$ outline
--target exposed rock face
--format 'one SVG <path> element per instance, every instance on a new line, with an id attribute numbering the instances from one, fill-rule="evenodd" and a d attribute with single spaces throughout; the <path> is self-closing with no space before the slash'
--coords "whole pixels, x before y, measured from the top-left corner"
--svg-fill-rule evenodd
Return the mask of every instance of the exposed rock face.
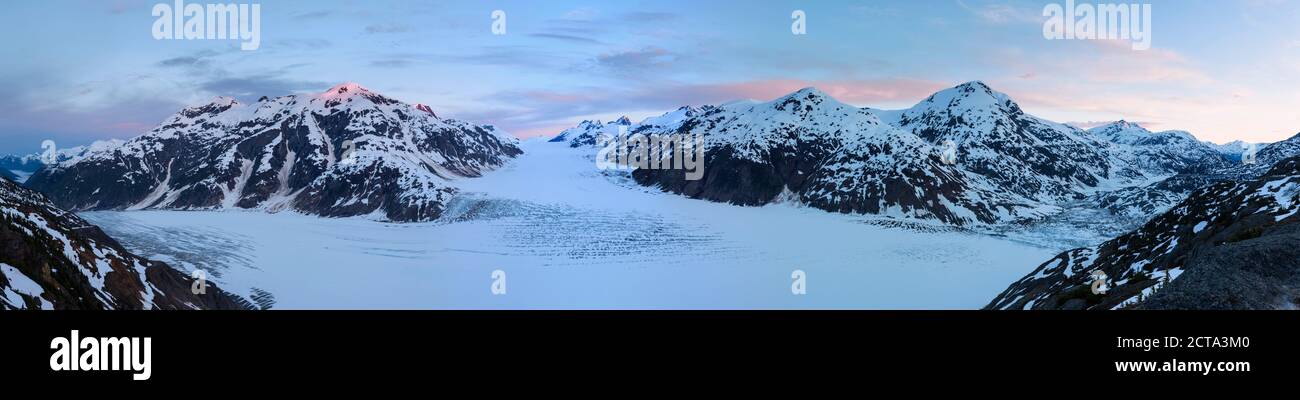
<path id="1" fill-rule="evenodd" d="M 1139 229 L 1094 247 L 1070 250 L 1043 264 L 995 298 L 987 307 L 991 309 L 1055 309 L 1070 308 L 1093 309 L 1133 308 L 1222 309 L 1268 309 L 1295 308 L 1300 303 L 1300 231 L 1300 157 L 1294 157 L 1280 162 L 1262 176 L 1250 180 L 1221 182 L 1200 189 L 1168 211 L 1154 218 Z M 1104 294 L 1094 294 L 1089 286 L 1094 271 L 1102 271 L 1108 276 L 1111 289 Z"/>
<path id="2" fill-rule="evenodd" d="M 247 302 L 209 283 L 203 294 L 194 294 L 191 289 L 192 278 L 162 263 L 144 259 L 128 252 L 101 231 L 75 215 L 57 208 L 43 196 L 6 180 L 0 180 L 0 309 L 249 309 Z"/>
<path id="3" fill-rule="evenodd" d="M 114 147 L 95 151 L 51 165 L 34 174 L 25 185 L 48 195 L 56 204 L 71 210 L 172 209 L 197 210 L 232 208 L 298 211 L 309 214 L 334 217 L 369 215 L 393 221 L 428 221 L 440 216 L 459 179 L 477 177 L 522 153 L 515 140 L 490 127 L 437 117 L 427 106 L 410 105 L 379 95 L 354 84 L 342 84 L 318 95 L 280 97 L 246 105 L 225 97 L 205 105 L 184 109 L 146 134 Z"/>
<path id="4" fill-rule="evenodd" d="M 1208 249 L 1189 261 L 1188 270 L 1163 290 L 1158 291 L 1136 306 L 1142 309 L 1295 309 L 1300 301 L 1300 224 L 1291 223 L 1261 231 L 1258 238 L 1231 243 Z"/>

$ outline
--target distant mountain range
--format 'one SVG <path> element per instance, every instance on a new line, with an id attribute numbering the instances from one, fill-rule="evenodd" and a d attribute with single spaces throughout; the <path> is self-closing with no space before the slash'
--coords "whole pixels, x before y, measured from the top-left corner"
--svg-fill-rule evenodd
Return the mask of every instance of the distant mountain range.
<path id="1" fill-rule="evenodd" d="M 521 153 L 516 140 L 490 126 L 440 118 L 426 105 L 402 103 L 349 82 L 315 95 L 291 95 L 245 104 L 224 97 L 207 104 L 181 110 L 148 133 L 117 145 L 98 148 L 38 170 L 24 185 L 47 194 L 59 206 L 73 210 L 175 209 L 180 210 L 242 209 L 287 210 L 332 217 L 367 215 L 389 221 L 427 221 L 439 218 L 448 199 L 456 192 L 455 180 L 479 176 Z"/>
<path id="2" fill-rule="evenodd" d="M 850 106 L 812 87 L 767 102 L 747 101 L 682 108 L 635 123 L 625 117 L 609 122 L 585 121 L 549 140 L 556 145 L 591 149 L 605 143 L 600 136 L 698 134 L 704 138 L 703 178 L 691 181 L 680 169 L 634 169 L 630 176 L 637 184 L 692 198 L 744 206 L 794 202 L 830 212 L 873 215 L 959 226 L 1021 227 L 1077 209 L 1101 210 L 1145 225 L 1099 245 L 1065 251 L 1014 284 L 987 306 L 996 309 L 1231 308 L 1283 308 L 1300 304 L 1295 249 L 1300 136 L 1248 150 L 1242 143 L 1211 144 L 1182 131 L 1155 132 L 1123 120 L 1085 130 L 1029 115 L 1014 100 L 981 82 L 970 82 L 937 92 L 907 110 L 883 110 Z M 350 83 L 313 95 L 291 95 L 244 105 L 228 97 L 183 110 L 140 137 L 61 151 L 55 164 L 34 166 L 35 156 L 0 158 L 4 168 L 33 173 L 24 185 L 48 195 L 49 201 L 6 181 L 10 203 L 49 214 L 7 231 L 11 238 L 38 236 L 56 250 L 66 237 L 87 242 L 81 247 L 110 246 L 90 254 L 146 273 L 155 264 L 128 254 L 101 233 L 57 207 L 70 210 L 233 209 L 289 210 L 326 217 L 367 216 L 392 222 L 428 221 L 441 217 L 460 180 L 483 176 L 523 153 L 516 140 L 489 126 L 439 118 L 428 106 L 403 103 Z M 33 297 L 34 287 L 17 277 L 4 286 L 8 307 L 65 307 L 40 302 L 56 300 L 75 308 L 161 308 L 187 303 L 159 303 L 158 294 L 172 289 L 156 285 L 139 295 L 96 283 L 92 270 L 88 286 L 65 279 L 59 283 L 96 296 L 94 301 L 50 296 L 49 280 L 32 279 L 47 295 Z M 32 266 L 46 261 L 25 258 L 6 265 L 6 275 L 41 276 Z M 1095 270 L 1112 278 L 1114 288 L 1104 295 L 1092 295 L 1087 286 Z M 46 235 L 33 234 L 57 219 L 66 228 Z M 237 299 L 228 303 L 191 303 L 203 307 L 246 306 Z M 167 275 L 166 279 L 179 286 L 185 278 Z"/>
<path id="3" fill-rule="evenodd" d="M 44 167 L 45 163 L 42 159 L 42 154 L 29 154 L 25 155 L 6 155 L 0 156 L 0 176 L 4 176 L 21 183 L 25 182 L 30 176 Z M 96 141 L 89 145 L 57 149 L 53 149 L 53 160 L 58 161 L 65 161 L 81 157 L 90 152 L 110 149 L 121 145 L 124 141 L 115 139 Z"/>
<path id="4" fill-rule="evenodd" d="M 1152 132 L 1137 124 L 1121 121 L 1083 130 L 1026 115 L 1012 99 L 976 81 L 938 92 L 910 109 L 892 111 L 852 108 L 811 87 L 766 103 L 749 102 L 681 109 L 635 125 L 624 119 L 611 123 L 585 122 L 552 139 L 577 147 L 594 145 L 596 136 L 616 134 L 621 124 L 629 134 L 701 133 L 706 137 L 705 176 L 700 182 L 683 180 L 680 171 L 640 169 L 631 172 L 637 183 L 694 198 L 751 206 L 793 200 L 829 211 L 933 220 L 953 225 L 1023 223 L 1062 211 L 1060 207 L 1105 210 L 1119 219 L 1155 217 L 1136 230 L 1096 246 L 1065 251 L 1010 286 L 986 307 L 992 309 L 1292 309 L 1300 306 L 1300 216 L 1300 135 L 1272 144 L 1208 144 L 1183 131 Z M 1105 272 L 1112 288 L 1101 296 L 1091 292 L 1094 271 Z M 945 147 L 957 155 L 957 163 L 940 162 Z"/>
<path id="5" fill-rule="evenodd" d="M 1085 130 L 1028 115 L 1007 95 L 995 91 L 982 82 L 971 82 L 938 92 L 908 110 L 880 110 L 850 106 L 810 87 L 769 102 L 738 102 L 719 106 L 687 107 L 635 124 L 625 119 L 604 124 L 588 120 L 551 140 L 577 147 L 594 145 L 596 135 L 612 133 L 622 124 L 629 134 L 699 133 L 705 136 L 705 177 L 700 181 L 685 181 L 679 171 L 642 169 L 632 172 L 636 182 L 689 197 L 749 206 L 766 204 L 778 198 L 792 199 L 826 211 L 871 214 L 937 221 L 953 225 L 992 224 L 1031 220 L 1059 211 L 1060 204 L 1092 198 L 1097 204 L 1108 201 L 1101 194 L 1146 187 L 1181 174 L 1201 174 L 1235 167 L 1231 155 L 1184 132 L 1153 132 L 1123 121 Z M 1122 213 L 1134 209 L 1168 207 L 1167 200 L 1148 195 L 1153 201 L 1115 207 Z M 957 156 L 954 164 L 943 163 L 943 153 L 950 150 Z M 1169 198 L 1184 195 L 1182 186 L 1170 189 Z"/>

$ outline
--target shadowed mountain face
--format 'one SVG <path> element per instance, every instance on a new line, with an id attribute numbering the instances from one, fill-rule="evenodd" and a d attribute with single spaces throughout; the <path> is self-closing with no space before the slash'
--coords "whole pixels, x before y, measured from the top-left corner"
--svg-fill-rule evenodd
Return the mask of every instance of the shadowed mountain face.
<path id="1" fill-rule="evenodd" d="M 9 176 L 14 176 L 13 171 L 20 171 L 32 173 L 40 169 L 43 165 L 40 160 L 38 155 L 0 155 L 0 175 Z"/>
<path id="2" fill-rule="evenodd" d="M 314 215 L 335 217 L 369 215 L 393 221 L 428 221 L 440 216 L 448 200 L 456 191 L 455 180 L 477 177 L 521 153 L 515 140 L 492 128 L 438 117 L 427 106 L 406 104 L 372 92 L 355 84 L 343 84 L 317 95 L 280 97 L 246 105 L 229 98 L 220 98 L 210 104 L 184 109 L 144 135 L 118 145 L 79 155 L 40 170 L 25 184 L 48 195 L 57 205 L 74 210 L 173 209 L 187 210 L 237 208 L 276 211 L 291 209 Z"/>
<path id="3" fill-rule="evenodd" d="M 246 301 L 223 291 L 210 282 L 202 294 L 194 294 L 190 277 L 160 262 L 147 260 L 130 253 L 96 227 L 72 214 L 57 208 L 43 196 L 0 178 L 0 309 L 249 309 Z"/>
<path id="4" fill-rule="evenodd" d="M 992 309 L 1104 309 L 1127 308 L 1170 309 L 1292 309 L 1300 305 L 1300 221 L 1300 156 L 1280 161 L 1262 176 L 1247 180 L 1221 182 L 1196 190 L 1188 198 L 1134 231 L 1094 247 L 1070 250 L 1043 264 L 1007 289 L 986 307 Z M 1096 270 L 1107 275 L 1110 288 L 1105 294 L 1094 294 L 1090 287 Z"/>

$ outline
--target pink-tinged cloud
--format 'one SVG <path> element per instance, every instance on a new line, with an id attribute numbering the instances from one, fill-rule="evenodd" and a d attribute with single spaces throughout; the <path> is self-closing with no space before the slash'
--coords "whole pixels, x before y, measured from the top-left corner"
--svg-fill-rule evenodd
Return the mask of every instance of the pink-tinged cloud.
<path id="1" fill-rule="evenodd" d="M 541 125 L 535 125 L 521 126 L 515 129 L 503 128 L 508 133 L 516 137 L 525 139 L 535 137 L 547 137 L 554 136 L 563 131 L 576 125 L 578 121 L 572 121 L 570 122 L 556 123 Z"/>
<path id="2" fill-rule="evenodd" d="M 1244 92 L 1231 87 L 1223 88 L 1213 86 L 1197 91 L 1171 91 L 1155 88 L 1109 87 L 1102 91 L 1096 85 L 1072 83 L 1067 80 L 1044 80 L 1028 84 L 1014 80 L 991 82 L 994 88 L 1005 92 L 1028 112 L 1041 117 L 1060 121 L 1079 120 L 1074 118 L 1083 117 L 1090 121 L 1107 121 L 1121 119 L 1132 121 L 1144 121 L 1143 126 L 1153 130 L 1186 130 L 1201 139 L 1222 143 L 1234 140 L 1266 142 L 1286 139 L 1300 130 L 1300 117 L 1296 117 L 1291 105 L 1296 103 L 1297 99 L 1284 96 L 1240 95 Z"/>
<path id="3" fill-rule="evenodd" d="M 934 92 L 953 85 L 930 81 L 905 79 L 857 80 L 802 80 L 777 79 L 745 82 L 707 85 L 680 86 L 671 90 L 677 92 L 675 96 L 705 99 L 709 99 L 716 103 L 739 99 L 772 100 L 806 87 L 815 87 L 843 102 L 858 104 L 866 104 L 893 101 L 919 101 Z"/>
<path id="4" fill-rule="evenodd" d="M 1119 40 L 1096 40 L 1092 41 L 1099 50 L 1097 57 L 1093 57 L 1083 64 L 1093 67 L 1088 69 L 1091 80 L 1104 83 L 1132 83 L 1173 82 L 1197 85 L 1212 83 L 1214 80 L 1201 71 L 1193 67 L 1185 57 L 1172 50 L 1157 48 L 1142 51 L 1132 50 L 1130 42 Z"/>
<path id="5" fill-rule="evenodd" d="M 1194 88 L 1213 84 L 1217 81 L 1178 52 L 1166 49 L 1132 50 L 1130 41 L 1116 40 L 1090 40 L 1058 44 L 1063 47 L 1041 52 L 1028 52 L 1016 47 L 1008 47 L 991 50 L 984 60 L 1001 69 L 1014 72 L 1017 77 L 1028 80 L 1060 80 L 1091 84 L 1098 88 L 1108 89 L 1115 84 L 1142 85 L 1181 85 L 1183 89 Z"/>
<path id="6" fill-rule="evenodd" d="M 995 89 L 1006 93 L 1029 113 L 1056 121 L 1094 121 L 1098 124 L 1119 119 L 1138 121 L 1152 130 L 1175 129 L 1188 131 L 1202 139 L 1223 142 L 1232 140 L 1271 141 L 1285 139 L 1300 130 L 1300 117 L 1289 108 L 1297 99 L 1267 96 L 1239 87 L 1221 87 L 1211 84 L 1200 90 L 1187 90 L 1182 86 L 1150 85 L 1101 84 L 1085 79 L 1068 79 L 1069 75 L 1041 74 L 1035 77 L 1012 76 L 1008 78 L 986 80 Z M 593 88 L 571 91 L 533 91 L 497 95 L 493 99 L 509 99 L 508 108 L 467 113 L 458 117 L 493 123 L 520 137 L 554 135 L 582 120 L 624 112 L 637 115 L 665 112 L 684 105 L 718 104 L 738 99 L 771 100 L 809 86 L 816 87 L 841 101 L 859 106 L 886 108 L 918 102 L 935 92 L 955 85 L 960 82 L 939 82 L 915 79 L 846 80 L 814 80 L 770 79 L 751 81 L 710 84 L 683 84 L 620 90 Z M 1144 56 L 1172 62 L 1179 60 L 1175 55 Z M 1262 114 L 1275 118 L 1241 118 L 1237 116 Z M 1096 124 L 1083 123 L 1080 127 L 1087 128 Z"/>

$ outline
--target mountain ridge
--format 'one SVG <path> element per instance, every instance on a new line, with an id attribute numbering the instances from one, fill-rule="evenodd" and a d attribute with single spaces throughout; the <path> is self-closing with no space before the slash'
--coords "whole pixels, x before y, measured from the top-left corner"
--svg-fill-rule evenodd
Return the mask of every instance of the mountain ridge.
<path id="1" fill-rule="evenodd" d="M 521 153 L 517 140 L 489 126 L 436 117 L 432 110 L 385 97 L 354 83 L 344 83 L 317 95 L 288 95 L 245 104 L 229 97 L 219 97 L 207 103 L 182 109 L 150 131 L 114 147 L 98 150 L 42 168 L 25 185 L 48 194 L 58 205 L 75 210 L 176 209 L 180 210 L 261 209 L 271 212 L 290 210 L 327 217 L 367 216 L 398 222 L 435 220 L 456 191 L 455 180 L 477 177 Z"/>
<path id="2" fill-rule="evenodd" d="M 977 80 L 936 92 L 907 110 L 880 110 L 846 105 L 814 87 L 804 88 L 767 102 L 735 102 L 717 106 L 685 107 L 648 120 L 670 120 L 670 124 L 641 123 L 628 126 L 628 134 L 665 134 L 697 132 L 706 137 L 705 177 L 702 182 L 686 181 L 670 170 L 636 170 L 631 174 L 638 183 L 694 198 L 751 206 L 767 204 L 779 194 L 790 191 L 798 201 L 829 211 L 889 215 L 925 219 L 954 224 L 995 224 L 1034 218 L 1054 212 L 1057 203 L 1084 198 L 1096 192 L 1143 185 L 1178 172 L 1188 163 L 1169 162 L 1172 166 L 1136 163 L 1132 149 L 1093 133 L 1026 114 L 1010 97 Z M 594 146 L 598 135 L 617 135 L 617 125 L 586 121 L 550 139 L 573 147 Z M 957 165 L 945 164 L 942 157 L 950 146 L 956 155 Z M 854 166 L 872 166 L 861 172 L 852 172 Z M 719 166 L 722 172 L 709 172 Z"/>

